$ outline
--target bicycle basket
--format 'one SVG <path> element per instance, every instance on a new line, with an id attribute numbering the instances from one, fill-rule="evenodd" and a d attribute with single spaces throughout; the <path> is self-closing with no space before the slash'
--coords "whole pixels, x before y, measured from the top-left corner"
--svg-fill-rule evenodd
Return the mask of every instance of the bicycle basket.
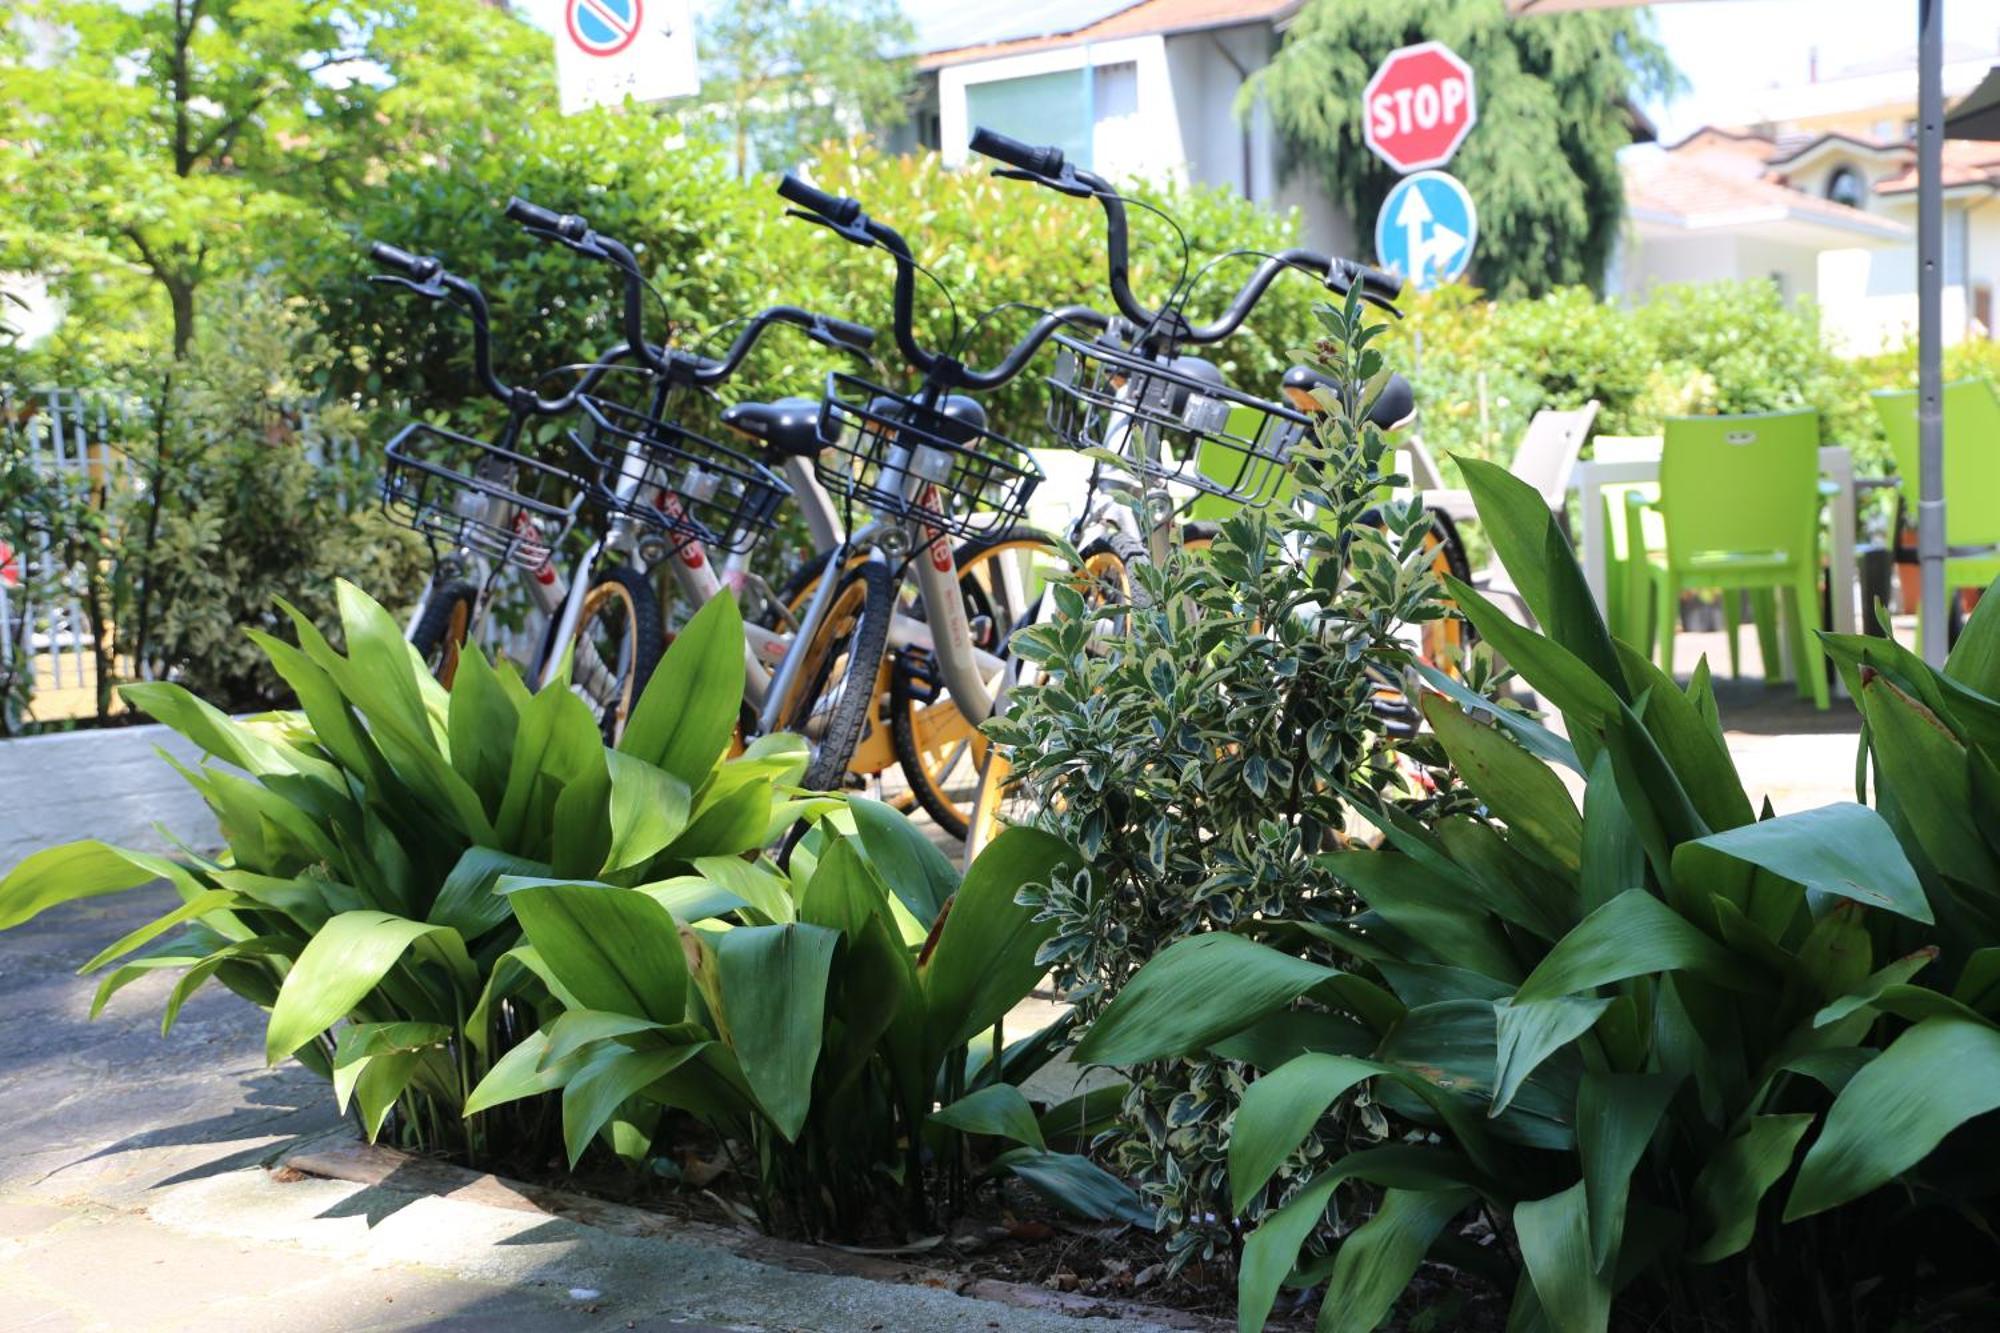
<path id="1" fill-rule="evenodd" d="M 1280 404 L 1241 393 L 1200 374 L 1197 368 L 1160 362 L 1107 344 L 1058 335 L 1056 366 L 1049 378 L 1048 427 L 1070 448 L 1107 451 L 1117 455 L 1128 470 L 1150 481 L 1178 484 L 1245 504 L 1262 505 L 1273 498 L 1285 477 L 1290 454 L 1310 426 L 1306 417 Z"/>
<path id="2" fill-rule="evenodd" d="M 541 569 L 572 526 L 586 489 L 585 481 L 562 467 L 500 446 L 419 422 L 407 425 L 388 443 L 381 492 L 385 510 L 392 519 L 445 543 L 532 571 Z"/>
<path id="3" fill-rule="evenodd" d="M 579 401 L 586 416 L 570 437 L 593 476 L 593 501 L 612 512 L 621 513 L 677 537 L 677 546 L 687 541 L 734 553 L 749 549 L 774 523 L 778 508 L 792 491 L 776 472 L 750 457 L 682 427 L 605 400 L 584 396 Z"/>
<path id="4" fill-rule="evenodd" d="M 832 371 L 821 407 L 820 436 L 826 445 L 814 463 L 818 477 L 830 492 L 862 503 L 881 514 L 914 521 L 929 532 L 962 537 L 1003 532 L 1021 520 L 1043 473 L 1028 450 L 1004 437 L 851 375 Z"/>

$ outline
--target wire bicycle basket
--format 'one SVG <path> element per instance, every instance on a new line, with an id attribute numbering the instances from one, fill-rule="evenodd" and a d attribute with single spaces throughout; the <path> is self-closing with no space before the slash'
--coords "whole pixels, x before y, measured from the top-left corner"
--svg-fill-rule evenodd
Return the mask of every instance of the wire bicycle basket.
<path id="1" fill-rule="evenodd" d="M 774 525 L 778 509 L 793 491 L 775 471 L 745 454 L 681 426 L 587 394 L 579 399 L 585 419 L 571 434 L 573 445 L 592 473 L 592 502 L 670 534 L 678 547 L 690 541 L 727 552 L 745 552 Z"/>
<path id="2" fill-rule="evenodd" d="M 825 447 L 815 460 L 816 475 L 829 492 L 862 504 L 884 515 L 913 521 L 929 532 L 959 537 L 1003 533 L 1025 518 L 1028 501 L 1044 475 L 1028 450 L 1008 438 L 852 375 L 831 371 L 821 407 L 819 434 Z"/>
<path id="3" fill-rule="evenodd" d="M 572 527 L 588 487 L 584 479 L 561 467 L 520 452 L 415 421 L 398 432 L 385 448 L 386 463 L 381 492 L 385 512 L 395 521 L 458 549 L 466 549 L 533 572 L 543 567 Z"/>
<path id="4" fill-rule="evenodd" d="M 1050 393 L 1047 420 L 1051 432 L 1067 446 L 1082 451 L 1106 451 L 1116 455 L 1127 470 L 1150 482 L 1184 485 L 1200 492 L 1251 505 L 1262 505 L 1273 499 L 1286 475 L 1292 450 L 1310 429 L 1307 417 L 1280 404 L 1242 393 L 1181 365 L 1166 363 L 1102 342 L 1057 335 L 1057 363 L 1048 378 Z"/>

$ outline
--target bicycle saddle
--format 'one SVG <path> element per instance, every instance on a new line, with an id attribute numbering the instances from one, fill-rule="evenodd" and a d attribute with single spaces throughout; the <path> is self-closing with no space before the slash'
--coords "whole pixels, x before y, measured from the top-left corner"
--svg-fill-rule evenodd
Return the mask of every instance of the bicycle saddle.
<path id="1" fill-rule="evenodd" d="M 1414 414 L 1414 394 L 1412 385 L 1401 374 L 1392 373 L 1367 418 L 1380 429 L 1388 431 L 1400 428 Z M 1285 374 L 1282 381 L 1285 396 L 1294 408 L 1308 414 L 1317 413 L 1321 408 L 1311 395 L 1316 388 L 1325 387 L 1338 399 L 1343 391 L 1340 383 L 1315 367 L 1307 365 L 1293 365 Z"/>
<path id="2" fill-rule="evenodd" d="M 932 420 L 926 428 L 945 439 L 962 444 L 987 430 L 988 418 L 985 408 L 975 399 L 967 395 L 953 394 L 944 397 L 933 411 L 934 417 L 942 420 Z M 900 418 L 905 408 L 904 401 L 890 398 L 876 398 L 870 405 L 870 411 L 891 420 Z"/>
<path id="3" fill-rule="evenodd" d="M 772 402 L 740 402 L 725 409 L 719 419 L 734 430 L 762 441 L 771 452 L 786 457 L 813 457 L 823 448 L 818 431 L 820 404 L 814 400 L 798 397 L 785 397 Z"/>

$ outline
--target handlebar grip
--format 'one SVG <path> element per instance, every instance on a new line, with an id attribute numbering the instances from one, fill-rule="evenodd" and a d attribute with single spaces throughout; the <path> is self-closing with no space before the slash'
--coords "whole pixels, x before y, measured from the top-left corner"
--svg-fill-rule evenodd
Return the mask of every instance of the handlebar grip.
<path id="1" fill-rule="evenodd" d="M 505 206 L 504 215 L 509 219 L 529 228 L 553 233 L 567 240 L 580 240 L 589 230 L 587 221 L 578 215 L 557 213 L 518 196 L 511 196 Z"/>
<path id="2" fill-rule="evenodd" d="M 831 333 L 841 342 L 857 350 L 865 350 L 872 346 L 877 336 L 875 329 L 861 324 L 832 317 L 821 316 L 822 322 Z"/>
<path id="3" fill-rule="evenodd" d="M 1386 301 L 1395 301 L 1403 290 L 1403 280 L 1395 274 L 1350 260 L 1342 260 L 1331 267 L 1328 284 L 1331 288 L 1337 282 L 1343 286 L 1361 285 L 1364 294 Z"/>
<path id="4" fill-rule="evenodd" d="M 1065 168 L 1064 152 L 1053 146 L 1036 147 L 984 127 L 976 127 L 967 146 L 972 151 L 1038 176 L 1059 177 Z"/>
<path id="5" fill-rule="evenodd" d="M 369 252 L 374 262 L 383 267 L 395 270 L 416 281 L 427 281 L 441 271 L 442 263 L 437 258 L 418 256 L 388 243 L 376 242 L 371 244 Z"/>
<path id="6" fill-rule="evenodd" d="M 835 195 L 812 186 L 792 173 L 785 173 L 778 186 L 777 192 L 781 198 L 841 226 L 850 226 L 862 215 L 861 205 L 854 199 Z"/>

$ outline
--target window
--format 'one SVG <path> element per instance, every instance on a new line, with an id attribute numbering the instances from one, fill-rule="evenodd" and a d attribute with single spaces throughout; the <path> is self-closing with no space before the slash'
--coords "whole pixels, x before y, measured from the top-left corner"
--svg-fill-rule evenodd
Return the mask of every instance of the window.
<path id="1" fill-rule="evenodd" d="M 1109 129 L 1114 135 L 1135 126 L 1139 106 L 1137 63 L 1123 62 L 1086 68 L 967 84 L 965 94 L 968 125 L 987 127 L 1032 144 L 1051 144 L 1061 149 L 1067 160 L 1088 170 L 1099 158 L 1100 135 Z"/>
<path id="2" fill-rule="evenodd" d="M 1852 208 L 1861 209 L 1865 204 L 1866 188 L 1859 174 L 1850 168 L 1842 167 L 1834 170 L 1827 180 L 1825 195 L 1831 201 Z"/>

